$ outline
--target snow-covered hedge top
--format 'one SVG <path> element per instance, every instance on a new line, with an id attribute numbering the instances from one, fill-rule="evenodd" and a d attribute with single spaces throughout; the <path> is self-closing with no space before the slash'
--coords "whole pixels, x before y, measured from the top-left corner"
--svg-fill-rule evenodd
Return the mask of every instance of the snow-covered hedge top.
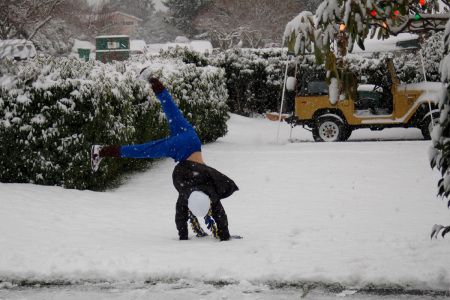
<path id="1" fill-rule="evenodd" d="M 67 84 L 81 86 L 86 83 L 113 82 L 117 84 L 124 83 L 137 82 L 137 76 L 144 67 L 150 67 L 156 76 L 167 77 L 181 74 L 181 70 L 187 66 L 180 60 L 168 59 L 150 56 L 146 59 L 123 62 L 116 62 L 113 64 L 104 64 L 96 60 L 92 60 L 87 63 L 76 58 L 39 58 L 31 63 L 23 64 L 10 62 L 9 68 L 5 68 L 10 72 L 5 72 L 0 78 L 0 87 L 4 88 L 8 90 L 21 89 L 27 86 L 34 87 L 40 89 L 47 89 L 53 86 L 63 86 Z"/>

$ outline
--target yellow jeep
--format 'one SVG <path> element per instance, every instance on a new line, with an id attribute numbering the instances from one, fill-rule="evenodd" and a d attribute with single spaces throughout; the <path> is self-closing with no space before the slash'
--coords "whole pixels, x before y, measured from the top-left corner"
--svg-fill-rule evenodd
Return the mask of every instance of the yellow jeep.
<path id="1" fill-rule="evenodd" d="M 335 106 L 331 104 L 329 98 L 329 88 L 325 81 L 325 74 L 310 73 L 304 74 L 299 83 L 295 98 L 295 110 L 293 115 L 284 120 L 294 126 L 300 125 L 309 127 L 312 132 L 315 141 L 344 141 L 349 138 L 353 130 L 364 128 L 368 128 L 372 130 L 381 130 L 385 128 L 400 127 L 414 127 L 420 129 L 425 139 L 430 139 L 433 126 L 433 122 L 437 122 L 439 117 L 438 102 L 438 95 L 443 83 L 436 83 L 426 82 L 414 84 L 402 84 L 395 76 L 392 62 L 387 59 L 387 64 L 391 82 L 389 82 L 390 88 L 383 89 L 377 85 L 359 85 L 356 94 L 357 99 L 352 99 L 350 95 L 345 99 L 339 100 Z"/>

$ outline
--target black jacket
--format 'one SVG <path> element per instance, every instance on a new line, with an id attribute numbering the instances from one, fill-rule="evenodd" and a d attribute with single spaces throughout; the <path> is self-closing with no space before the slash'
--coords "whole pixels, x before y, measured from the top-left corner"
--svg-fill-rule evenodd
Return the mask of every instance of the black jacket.
<path id="1" fill-rule="evenodd" d="M 173 172 L 173 183 L 179 194 L 178 202 L 183 205 L 188 205 L 188 198 L 192 191 L 201 191 L 209 196 L 213 203 L 228 197 L 238 190 L 237 185 L 230 178 L 211 167 L 198 163 L 190 161 L 181 161 L 175 168 Z"/>
<path id="2" fill-rule="evenodd" d="M 217 224 L 218 234 L 221 240 L 229 239 L 228 225 L 227 216 L 220 202 L 221 199 L 228 197 L 238 190 L 237 185 L 228 177 L 215 169 L 202 164 L 190 161 L 181 161 L 175 168 L 172 175 L 173 179 L 173 183 L 179 194 L 176 206 L 176 213 L 175 220 L 180 239 L 187 239 L 188 235 L 187 223 L 188 219 L 188 199 L 192 191 L 202 191 L 210 197 L 211 201 L 212 215 Z"/>

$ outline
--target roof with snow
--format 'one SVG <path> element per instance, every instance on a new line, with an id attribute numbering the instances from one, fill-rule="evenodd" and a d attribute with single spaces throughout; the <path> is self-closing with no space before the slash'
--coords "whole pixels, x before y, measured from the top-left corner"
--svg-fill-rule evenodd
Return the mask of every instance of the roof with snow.
<path id="1" fill-rule="evenodd" d="M 392 36 L 387 39 L 382 40 L 375 38 L 367 38 L 364 42 L 365 50 L 362 50 L 356 43 L 353 49 L 352 54 L 356 54 L 365 55 L 365 54 L 370 55 L 377 52 L 388 52 L 410 50 L 417 50 L 421 48 L 419 38 L 417 34 L 402 33 L 396 36 Z"/>
<path id="2" fill-rule="evenodd" d="M 118 14 L 131 18 L 141 21 L 143 21 L 142 19 L 132 15 L 121 12 L 119 11 L 117 11 L 110 14 Z"/>
<path id="3" fill-rule="evenodd" d="M 36 54 L 36 50 L 33 42 L 25 39 L 8 39 L 6 40 L 0 40 L 0 57 L 17 58 L 24 59 L 30 57 L 34 57 Z"/>
<path id="4" fill-rule="evenodd" d="M 96 48 L 94 44 L 88 41 L 83 41 L 75 39 L 74 44 L 72 48 L 72 51 L 77 52 L 78 49 L 86 49 L 95 50 Z"/>

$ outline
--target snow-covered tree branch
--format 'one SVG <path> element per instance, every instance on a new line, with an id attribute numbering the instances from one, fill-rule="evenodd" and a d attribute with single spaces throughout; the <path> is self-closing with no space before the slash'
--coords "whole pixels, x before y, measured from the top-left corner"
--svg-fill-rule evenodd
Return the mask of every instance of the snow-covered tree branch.
<path id="1" fill-rule="evenodd" d="M 62 4 L 66 0 L 2 0 L 0 7 L 0 38 L 2 39 L 21 38 L 30 39 L 47 23 L 51 20 L 56 7 Z"/>
<path id="2" fill-rule="evenodd" d="M 369 36 L 377 35 L 381 39 L 404 32 L 417 33 L 423 33 L 427 31 L 444 31 L 446 23 L 450 16 L 447 2 L 442 2 L 446 7 L 440 9 L 438 0 L 422 0 L 423 6 L 416 0 L 407 0 L 403 1 L 391 0 L 387 1 L 381 0 L 325 0 L 318 8 L 314 17 L 314 24 L 311 17 L 307 18 L 303 17 L 308 13 L 303 12 L 286 26 L 284 37 L 294 48 L 296 55 L 310 49 L 298 46 L 304 41 L 313 41 L 317 57 L 334 55 L 329 49 L 337 41 L 342 41 L 337 46 L 340 54 L 345 55 L 348 51 L 352 51 L 355 41 L 364 50 L 364 40 Z"/>

